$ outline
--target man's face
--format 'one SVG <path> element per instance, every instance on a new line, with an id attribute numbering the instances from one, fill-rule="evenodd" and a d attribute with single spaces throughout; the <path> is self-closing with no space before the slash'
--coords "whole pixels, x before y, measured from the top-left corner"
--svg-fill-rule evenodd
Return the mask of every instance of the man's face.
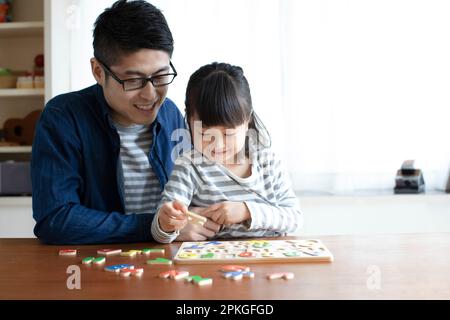
<path id="1" fill-rule="evenodd" d="M 96 59 L 91 60 L 93 73 L 98 83 L 102 86 L 105 98 L 112 111 L 112 120 L 123 126 L 128 126 L 135 124 L 149 125 L 153 123 L 156 118 L 160 107 L 164 101 L 168 90 L 168 86 L 155 87 L 149 81 L 144 88 L 131 91 L 124 91 L 123 86 L 108 73 Z M 163 51 L 150 49 L 142 49 L 134 53 L 123 56 L 113 65 L 107 67 L 121 80 L 136 78 L 146 78 L 171 72 L 169 54 Z"/>

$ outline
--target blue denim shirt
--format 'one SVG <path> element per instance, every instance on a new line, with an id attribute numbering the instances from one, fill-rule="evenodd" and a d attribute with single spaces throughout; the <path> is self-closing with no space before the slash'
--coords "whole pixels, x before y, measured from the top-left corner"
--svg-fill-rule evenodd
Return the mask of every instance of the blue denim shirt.
<path id="1" fill-rule="evenodd" d="M 80 91 L 64 94 L 56 97 L 48 102 L 36 127 L 35 138 L 33 143 L 31 169 L 33 204 L 33 216 L 37 223 L 34 230 L 36 236 L 44 242 L 52 244 L 78 244 L 151 241 L 151 223 L 155 213 L 125 215 L 122 179 L 117 169 L 120 150 L 120 138 L 110 118 L 108 105 L 104 97 L 102 89 L 98 84 Z M 160 109 L 156 119 L 151 126 L 153 140 L 149 155 L 149 161 L 159 181 L 162 190 L 167 182 L 173 167 L 171 154 L 174 147 L 179 147 L 185 138 L 179 136 L 172 141 L 172 134 L 175 129 L 185 128 L 185 121 L 179 110 L 171 100 L 166 99 Z"/>

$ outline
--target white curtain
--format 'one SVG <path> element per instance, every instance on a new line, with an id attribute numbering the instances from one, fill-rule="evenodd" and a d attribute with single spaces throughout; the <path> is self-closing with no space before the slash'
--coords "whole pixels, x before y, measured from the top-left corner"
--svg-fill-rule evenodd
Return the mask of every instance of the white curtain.
<path id="1" fill-rule="evenodd" d="M 450 164 L 450 10 L 450 2 L 433 0 L 328 0 L 309 1 L 287 0 L 156 0 L 151 2 L 163 11 L 171 28 L 175 41 L 175 52 L 172 60 L 180 75 L 170 87 L 169 95 L 183 111 L 185 88 L 190 74 L 202 65 L 215 61 L 232 63 L 243 67 L 251 86 L 255 109 L 271 132 L 275 149 L 280 153 L 289 172 L 295 189 L 301 193 L 354 194 L 360 192 L 393 190 L 396 171 L 405 159 L 416 159 L 417 166 L 423 169 L 427 190 L 443 190 L 448 180 Z M 70 90 L 80 89 L 93 83 L 89 62 L 92 52 L 92 25 L 99 13 L 114 2 L 109 0 L 71 0 L 72 8 L 64 13 L 75 22 L 66 32 L 70 40 Z"/>

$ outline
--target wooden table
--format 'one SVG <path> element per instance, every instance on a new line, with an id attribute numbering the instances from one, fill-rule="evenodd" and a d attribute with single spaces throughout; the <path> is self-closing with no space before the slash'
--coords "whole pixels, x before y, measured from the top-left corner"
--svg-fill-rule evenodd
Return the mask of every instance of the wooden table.
<path id="1" fill-rule="evenodd" d="M 335 262 L 328 263 L 248 264 L 256 274 L 256 278 L 237 281 L 222 278 L 217 264 L 174 266 L 199 275 L 213 277 L 214 282 L 212 286 L 201 287 L 182 281 L 167 280 L 158 278 L 159 273 L 170 268 L 166 266 L 152 266 L 144 264 L 149 257 L 130 258 L 117 256 L 109 258 L 106 265 L 131 262 L 137 266 L 143 265 L 145 270 L 142 278 L 125 278 L 112 273 L 103 271 L 103 267 L 97 266 L 81 265 L 81 259 L 88 256 L 96 256 L 97 249 L 106 248 L 119 248 L 123 250 L 142 248 L 166 248 L 166 257 L 173 257 L 180 244 L 161 245 L 152 243 L 139 244 L 73 246 L 45 246 L 35 239 L 0 239 L 0 299 L 113 299 L 202 300 L 259 300 L 340 299 L 450 299 L 450 234 L 443 234 L 409 234 L 366 236 L 327 236 L 319 237 L 335 256 Z M 68 290 L 66 282 L 70 274 L 66 273 L 69 265 L 79 265 L 81 272 L 81 289 Z M 290 271 L 295 273 L 295 280 L 267 280 L 264 274 L 276 271 Z M 78 255 L 74 257 L 59 256 L 58 251 L 63 248 L 73 248 L 78 250 Z M 300 239 L 295 236 L 288 239 Z"/>

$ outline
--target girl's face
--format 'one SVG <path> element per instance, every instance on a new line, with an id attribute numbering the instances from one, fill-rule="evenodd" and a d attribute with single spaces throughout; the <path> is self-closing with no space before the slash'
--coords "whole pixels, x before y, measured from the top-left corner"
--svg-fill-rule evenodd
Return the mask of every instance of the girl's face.
<path id="1" fill-rule="evenodd" d="M 245 148 L 246 134 L 248 130 L 248 121 L 239 126 L 232 128 L 221 126 L 203 127 L 201 121 L 195 117 L 189 121 L 192 132 L 194 145 L 195 149 L 202 153 L 209 159 L 220 164 L 227 164 L 229 165 L 238 164 L 240 159 L 245 155 Z"/>

